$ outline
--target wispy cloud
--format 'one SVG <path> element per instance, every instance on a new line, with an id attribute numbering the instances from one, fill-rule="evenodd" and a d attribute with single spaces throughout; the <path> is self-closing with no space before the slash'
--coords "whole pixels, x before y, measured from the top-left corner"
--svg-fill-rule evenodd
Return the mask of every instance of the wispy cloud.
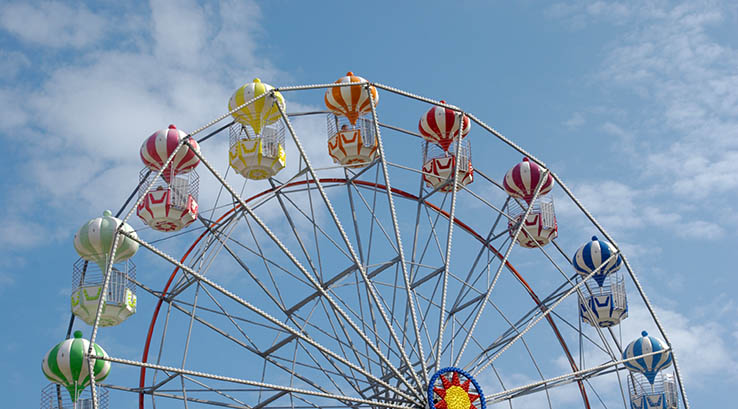
<path id="1" fill-rule="evenodd" d="M 4 80 L 9 81 L 15 78 L 20 71 L 28 68 L 31 64 L 30 60 L 22 53 L 15 51 L 10 51 L 0 50 L 0 71 L 3 75 L 0 80 Z"/>
<path id="2" fill-rule="evenodd" d="M 649 108 L 642 112 L 634 111 L 630 113 L 630 121 L 640 124 L 638 133 L 650 133 L 648 129 L 666 137 L 643 154 L 647 167 L 644 171 L 668 180 L 676 194 L 687 200 L 701 200 L 708 196 L 734 191 L 738 184 L 738 85 L 738 75 L 734 72 L 738 61 L 738 51 L 709 31 L 724 21 L 725 11 L 718 2 L 687 2 L 677 5 L 655 3 L 637 16 L 641 23 L 613 47 L 603 64 L 602 79 L 624 90 L 637 89 Z"/>
<path id="3" fill-rule="evenodd" d="M 15 282 L 15 278 L 9 273 L 4 271 L 0 271 L 0 291 L 1 291 L 8 287 L 12 286 Z"/>
<path id="4" fill-rule="evenodd" d="M 604 180 L 597 182 L 583 182 L 574 184 L 570 186 L 576 196 L 605 228 L 617 237 L 628 237 L 627 233 L 638 232 L 644 229 L 658 229 L 668 233 L 673 233 L 686 238 L 713 239 L 722 238 L 726 231 L 718 224 L 708 220 L 694 219 L 666 206 L 661 206 L 658 200 L 660 193 L 649 189 L 638 189 L 619 181 L 613 180 Z M 574 223 L 581 228 L 591 228 L 590 222 L 580 216 L 580 210 L 565 198 L 557 201 L 558 217 L 568 222 Z"/>
<path id="5" fill-rule="evenodd" d="M 732 209 L 738 187 L 738 74 L 734 71 L 738 63 L 738 51 L 716 33 L 715 28 L 725 23 L 730 9 L 722 2 L 688 2 L 676 3 L 657 1 L 642 3 L 598 1 L 559 3 L 548 10 L 549 17 L 577 23 L 581 28 L 596 23 L 614 24 L 625 28 L 624 32 L 609 44 L 599 72 L 594 73 L 595 82 L 605 87 L 610 94 L 624 94 L 641 100 L 642 104 L 623 108 L 620 116 L 603 118 L 600 129 L 616 141 L 610 148 L 614 152 L 627 155 L 634 162 L 635 178 L 628 180 L 581 181 L 574 185 L 575 192 L 609 230 L 636 233 L 646 228 L 670 230 L 683 239 L 716 239 L 724 237 L 736 221 L 717 217 L 716 212 L 706 211 L 705 204 Z M 628 26 L 620 26 L 626 19 Z M 574 116 L 567 123 L 577 121 Z"/>
<path id="6" fill-rule="evenodd" d="M 565 126 L 570 129 L 575 129 L 579 128 L 586 123 L 586 121 L 583 115 L 579 112 L 574 112 L 570 118 L 563 122 L 564 126 Z"/>
<path id="7" fill-rule="evenodd" d="M 11 219 L 6 219 L 0 226 L 0 246 L 7 248 L 27 248 L 34 247 L 40 244 L 48 238 L 47 233 L 45 228 L 37 223 L 28 220 L 22 221 Z"/>
<path id="8" fill-rule="evenodd" d="M 5 4 L 0 10 L 0 26 L 5 30 L 13 34 L 23 41 L 35 45 L 54 48 L 79 48 L 86 47 L 103 40 L 103 34 L 106 28 L 106 19 L 92 12 L 83 5 L 77 5 L 73 7 L 62 2 L 50 1 L 36 4 L 16 2 Z"/>

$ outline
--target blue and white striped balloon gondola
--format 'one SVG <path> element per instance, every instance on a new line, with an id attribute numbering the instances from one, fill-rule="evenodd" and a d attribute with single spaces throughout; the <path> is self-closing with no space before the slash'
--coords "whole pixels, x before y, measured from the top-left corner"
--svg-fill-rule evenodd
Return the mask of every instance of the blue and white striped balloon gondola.
<path id="1" fill-rule="evenodd" d="M 593 236 L 591 241 L 579 248 L 572 259 L 572 264 L 577 272 L 583 277 L 587 276 L 599 267 L 606 261 L 616 252 L 613 245 L 605 241 L 599 241 L 596 236 Z M 604 265 L 592 278 L 597 282 L 599 286 L 602 286 L 607 275 L 618 270 L 622 264 L 621 256 L 619 254 Z"/>
<path id="2" fill-rule="evenodd" d="M 671 365 L 672 361 L 672 356 L 671 351 L 666 348 L 665 343 L 656 337 L 648 336 L 647 332 L 643 331 L 641 337 L 631 342 L 623 352 L 623 359 L 628 359 L 653 352 L 657 352 L 652 355 L 625 362 L 625 366 L 632 371 L 642 373 L 652 385 L 656 376 L 659 371 Z"/>

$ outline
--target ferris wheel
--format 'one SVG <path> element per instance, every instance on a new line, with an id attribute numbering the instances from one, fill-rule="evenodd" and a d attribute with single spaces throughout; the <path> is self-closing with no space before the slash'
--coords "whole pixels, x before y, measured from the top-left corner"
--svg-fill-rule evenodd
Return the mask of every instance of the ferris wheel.
<path id="1" fill-rule="evenodd" d="M 56 385 L 43 389 L 41 408 L 104 408 L 110 402 L 135 396 L 140 408 L 198 407 L 265 408 L 401 408 L 468 409 L 535 407 L 573 407 L 690 408 L 669 340 L 625 255 L 557 175 L 542 162 L 463 108 L 369 81 L 350 72 L 335 83 L 275 88 L 257 79 L 239 88 L 228 102 L 228 113 L 189 134 L 172 125 L 144 139 L 140 153 L 144 167 L 130 197 L 115 216 L 109 211 L 83 225 L 74 238 L 81 259 L 75 264 L 68 338 L 52 348 L 43 360 L 44 375 Z M 144 345 L 135 356 L 125 356 L 95 343 L 100 329 L 130 327 Z M 290 94 L 323 102 L 326 110 L 289 112 Z M 634 307 L 647 312 L 638 332 L 624 334 L 621 327 Z M 228 159 L 205 157 L 205 145 L 228 142 Z M 89 325 L 89 342 L 79 330 L 70 338 L 75 318 Z M 155 283 L 135 278 L 142 267 L 161 276 Z M 134 368 L 137 376 L 115 376 L 117 369 Z M 557 220 L 554 199 L 567 215 Z M 198 197 L 199 190 L 207 185 L 210 197 Z"/>

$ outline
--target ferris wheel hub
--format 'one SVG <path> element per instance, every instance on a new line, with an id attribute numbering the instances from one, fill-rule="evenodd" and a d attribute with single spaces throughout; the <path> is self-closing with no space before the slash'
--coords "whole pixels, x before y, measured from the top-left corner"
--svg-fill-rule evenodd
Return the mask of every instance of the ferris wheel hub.
<path id="1" fill-rule="evenodd" d="M 481 388 L 472 375 L 462 369 L 454 367 L 446 367 L 436 372 L 431 378 L 428 388 L 428 400 L 430 409 L 486 409 L 486 402 Z"/>

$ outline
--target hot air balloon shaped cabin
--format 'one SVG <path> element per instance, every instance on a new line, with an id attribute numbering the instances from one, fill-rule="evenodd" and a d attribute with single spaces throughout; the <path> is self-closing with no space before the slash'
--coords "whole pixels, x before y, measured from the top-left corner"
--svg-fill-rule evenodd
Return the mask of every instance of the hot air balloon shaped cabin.
<path id="1" fill-rule="evenodd" d="M 649 336 L 647 332 L 643 331 L 642 336 L 629 344 L 623 352 L 623 359 L 632 358 L 647 354 L 654 354 L 624 363 L 631 372 L 628 378 L 628 388 L 630 393 L 631 409 L 677 409 L 679 400 L 676 381 L 673 373 L 662 372 L 672 364 L 672 356 L 670 350 L 666 350 L 665 343 L 657 337 Z"/>
<path id="2" fill-rule="evenodd" d="M 578 296 L 580 319 L 584 322 L 594 327 L 610 327 L 618 324 L 628 316 L 628 308 L 624 278 L 619 270 L 622 262 L 619 254 L 611 258 L 615 253 L 614 246 L 607 242 L 598 240 L 594 235 L 591 241 L 579 248 L 572 259 L 572 264 L 581 277 L 586 277 L 598 268 L 600 269 L 582 286 Z"/>
<path id="3" fill-rule="evenodd" d="M 474 171 L 471 159 L 471 150 L 469 141 L 464 139 L 469 132 L 471 127 L 469 118 L 452 109 L 435 105 L 420 117 L 418 128 L 425 141 L 422 145 L 423 155 L 423 180 L 428 187 L 444 192 L 451 192 L 454 186 L 456 190 L 473 182 Z M 453 170 L 455 166 L 458 175 L 456 187 L 453 185 Z M 460 144 L 458 161 L 456 160 L 457 144 Z"/>
<path id="4" fill-rule="evenodd" d="M 56 344 L 46 355 L 42 361 L 42 371 L 48 380 L 63 387 L 67 390 L 73 404 L 71 407 L 60 404 L 65 401 L 60 394 L 55 391 L 57 407 L 66 409 L 77 408 L 89 408 L 93 406 L 81 406 L 91 402 L 84 398 L 80 399 L 84 390 L 91 382 L 88 359 L 85 355 L 90 348 L 90 342 L 82 337 L 82 331 L 75 331 L 73 337 Z M 109 374 L 112 364 L 106 360 L 92 358 L 92 375 L 97 383 L 102 382 Z M 92 344 L 92 351 L 97 356 L 108 357 L 107 353 L 98 344 Z M 47 408 L 44 404 L 45 400 L 42 394 L 42 408 Z"/>
<path id="5" fill-rule="evenodd" d="M 379 95 L 374 86 L 354 85 L 347 85 L 327 89 L 324 100 L 326 106 L 332 113 L 327 115 L 328 145 L 328 151 L 334 162 L 338 164 L 353 168 L 360 168 L 370 163 L 376 158 L 378 145 L 375 133 L 375 125 L 371 115 L 371 105 L 373 99 L 375 107 L 379 101 Z M 363 83 L 365 79 L 348 72 L 345 76 L 338 79 L 335 83 L 340 84 Z"/>
<path id="6" fill-rule="evenodd" d="M 110 211 L 105 211 L 103 216 L 91 220 L 80 228 L 74 239 L 74 246 L 81 259 L 74 264 L 71 303 L 72 313 L 89 325 L 93 325 L 100 304 L 106 269 L 116 230 L 122 221 L 112 216 Z M 99 324 L 102 327 L 118 325 L 136 312 L 137 300 L 133 283 L 135 279 L 135 265 L 129 259 L 138 251 L 138 243 L 131 238 L 121 235 L 118 241 L 106 295 Z M 136 238 L 136 234 L 131 226 L 125 223 L 121 229 Z"/>
<path id="7" fill-rule="evenodd" d="M 285 127 L 281 117 L 280 108 L 285 109 L 284 99 L 279 92 L 274 91 L 274 87 L 262 82 L 257 78 L 251 83 L 244 85 L 235 92 L 229 101 L 228 107 L 235 122 L 230 128 L 229 164 L 238 173 L 247 179 L 258 180 L 267 179 L 274 176 L 286 166 L 285 141 Z"/>
<path id="8" fill-rule="evenodd" d="M 140 155 L 145 167 L 140 173 L 139 198 L 143 198 L 137 208 L 137 214 L 142 221 L 154 230 L 165 232 L 175 232 L 191 224 L 197 219 L 198 211 L 198 203 L 199 177 L 194 168 L 201 162 L 195 152 L 199 153 L 199 146 L 195 140 L 190 139 L 180 148 L 162 173 L 161 178 L 155 179 L 156 175 L 183 140 L 188 137 L 186 133 L 178 129 L 173 124 L 166 129 L 158 130 L 145 140 L 140 149 Z"/>
<path id="9" fill-rule="evenodd" d="M 547 195 L 553 187 L 553 179 L 551 175 L 546 173 L 544 168 L 524 157 L 522 162 L 517 164 L 507 172 L 503 180 L 503 186 L 512 199 L 508 202 L 508 213 L 510 217 L 508 225 L 511 237 L 522 222 L 524 224 L 516 238 L 517 243 L 522 247 L 529 248 L 535 248 L 539 246 L 544 246 L 557 237 L 558 231 L 552 196 Z M 535 191 L 540 183 L 540 188 L 537 196 L 534 201 Z M 527 208 L 531 207 L 527 217 L 523 221 Z"/>

